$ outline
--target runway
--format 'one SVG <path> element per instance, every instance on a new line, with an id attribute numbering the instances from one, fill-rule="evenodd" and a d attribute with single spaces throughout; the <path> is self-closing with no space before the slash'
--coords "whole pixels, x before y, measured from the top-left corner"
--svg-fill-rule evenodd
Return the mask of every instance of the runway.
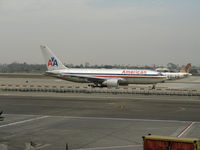
<path id="1" fill-rule="evenodd" d="M 158 96 L 125 96 L 113 95 L 113 96 L 101 94 L 97 95 L 84 94 L 80 95 L 74 94 L 65 95 L 65 97 L 49 96 L 0 96 L 0 106 L 4 111 L 5 120 L 0 122 L 0 148 L 3 147 L 9 149 L 16 150 L 20 149 L 24 150 L 30 141 L 36 142 L 36 148 L 43 150 L 64 150 L 67 142 L 69 149 L 95 150 L 96 149 L 117 149 L 124 150 L 135 149 L 137 150 L 142 149 L 142 136 L 149 134 L 163 135 L 187 137 L 199 137 L 200 133 L 200 119 L 199 115 L 200 101 L 198 97 Z"/>

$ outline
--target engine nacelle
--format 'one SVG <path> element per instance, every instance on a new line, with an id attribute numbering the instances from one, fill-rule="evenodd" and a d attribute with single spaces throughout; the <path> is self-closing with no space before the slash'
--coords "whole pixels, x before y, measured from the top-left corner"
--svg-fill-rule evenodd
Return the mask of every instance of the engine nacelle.
<path id="1" fill-rule="evenodd" d="M 119 79 L 109 79 L 105 81 L 101 84 L 106 86 L 109 87 L 117 87 L 119 84 Z"/>

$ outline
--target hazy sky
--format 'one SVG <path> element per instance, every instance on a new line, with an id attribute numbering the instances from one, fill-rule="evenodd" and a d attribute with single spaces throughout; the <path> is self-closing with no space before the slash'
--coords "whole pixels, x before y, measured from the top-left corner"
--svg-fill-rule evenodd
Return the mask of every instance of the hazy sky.
<path id="1" fill-rule="evenodd" d="M 81 64 L 87 62 L 91 64 L 125 64 L 136 65 L 153 64 L 166 65 L 169 61 L 178 64 L 185 64 L 189 62 L 195 65 L 200 65 L 200 0 L 0 0 L 0 63 L 22 62 L 33 63 L 44 63 L 39 46 L 42 44 L 47 44 L 61 60 L 66 63 Z"/>

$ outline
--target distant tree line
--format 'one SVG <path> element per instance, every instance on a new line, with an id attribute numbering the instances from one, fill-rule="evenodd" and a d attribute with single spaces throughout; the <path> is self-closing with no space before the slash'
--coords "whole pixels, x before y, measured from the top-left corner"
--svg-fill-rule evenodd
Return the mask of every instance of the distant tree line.
<path id="1" fill-rule="evenodd" d="M 34 64 L 20 63 L 14 62 L 10 64 L 0 64 L 0 73 L 42 73 L 46 71 L 47 69 L 45 64 Z M 121 69 L 154 69 L 160 67 L 165 67 L 163 66 L 155 66 L 157 65 L 150 66 L 146 65 L 142 66 L 122 65 L 116 65 L 118 64 L 112 65 L 107 65 L 109 64 L 103 65 L 89 65 L 91 64 L 87 62 L 84 64 L 77 65 L 71 64 L 65 64 L 66 67 L 73 68 L 97 68 L 114 69 L 112 68 Z M 167 68 L 173 72 L 176 72 L 180 70 L 182 66 L 174 64 L 175 63 L 168 63 L 167 66 Z M 191 73 L 195 75 L 199 75 L 200 73 L 200 67 L 192 66 L 190 73 Z"/>
<path id="2" fill-rule="evenodd" d="M 3 73 L 37 73 L 44 72 L 46 69 L 46 65 L 42 64 L 31 64 L 23 63 L 19 63 L 13 62 L 15 63 L 7 64 L 0 64 L 0 72 Z"/>
<path id="3" fill-rule="evenodd" d="M 118 68 L 125 69 L 153 69 L 153 67 L 147 65 L 143 66 L 139 66 L 123 65 L 116 65 L 118 64 L 112 65 L 107 65 L 109 64 L 103 65 L 105 64 L 97 65 L 90 65 L 89 63 L 85 63 L 85 64 L 76 65 L 70 64 L 65 64 L 66 67 L 73 68 L 100 68 L 111 69 L 115 68 L 120 69 Z"/>
<path id="4" fill-rule="evenodd" d="M 45 64 L 33 64 L 21 63 L 14 62 L 10 64 L 0 64 L 0 73 L 41 73 L 46 71 L 47 69 Z M 65 64 L 66 67 L 73 68 L 103 68 L 110 69 L 114 68 L 129 69 L 151 69 L 153 68 L 149 66 L 145 66 L 137 67 L 139 66 L 122 65 L 91 65 L 88 63 L 77 65 L 69 64 Z"/>

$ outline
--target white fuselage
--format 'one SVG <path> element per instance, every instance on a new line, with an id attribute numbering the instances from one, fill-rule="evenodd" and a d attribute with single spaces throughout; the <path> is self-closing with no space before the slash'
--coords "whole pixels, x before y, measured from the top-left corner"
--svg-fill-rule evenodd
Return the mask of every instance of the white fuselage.
<path id="1" fill-rule="evenodd" d="M 173 72 L 162 72 L 162 73 L 165 77 L 166 75 L 168 79 L 171 80 L 179 79 L 188 77 L 192 75 L 193 74 L 188 73 L 176 72 L 177 73 Z"/>
<path id="2" fill-rule="evenodd" d="M 72 68 L 68 69 L 65 69 L 49 71 L 46 72 L 47 74 L 60 78 L 70 81 L 76 82 L 87 83 L 94 82 L 95 78 L 97 83 L 98 81 L 99 83 L 99 79 L 103 79 L 107 80 L 112 79 L 119 79 L 119 83 L 122 84 L 152 84 L 164 82 L 167 78 L 167 77 L 158 72 L 151 70 L 142 70 L 138 69 L 134 70 L 124 69 L 79 69 Z"/>

